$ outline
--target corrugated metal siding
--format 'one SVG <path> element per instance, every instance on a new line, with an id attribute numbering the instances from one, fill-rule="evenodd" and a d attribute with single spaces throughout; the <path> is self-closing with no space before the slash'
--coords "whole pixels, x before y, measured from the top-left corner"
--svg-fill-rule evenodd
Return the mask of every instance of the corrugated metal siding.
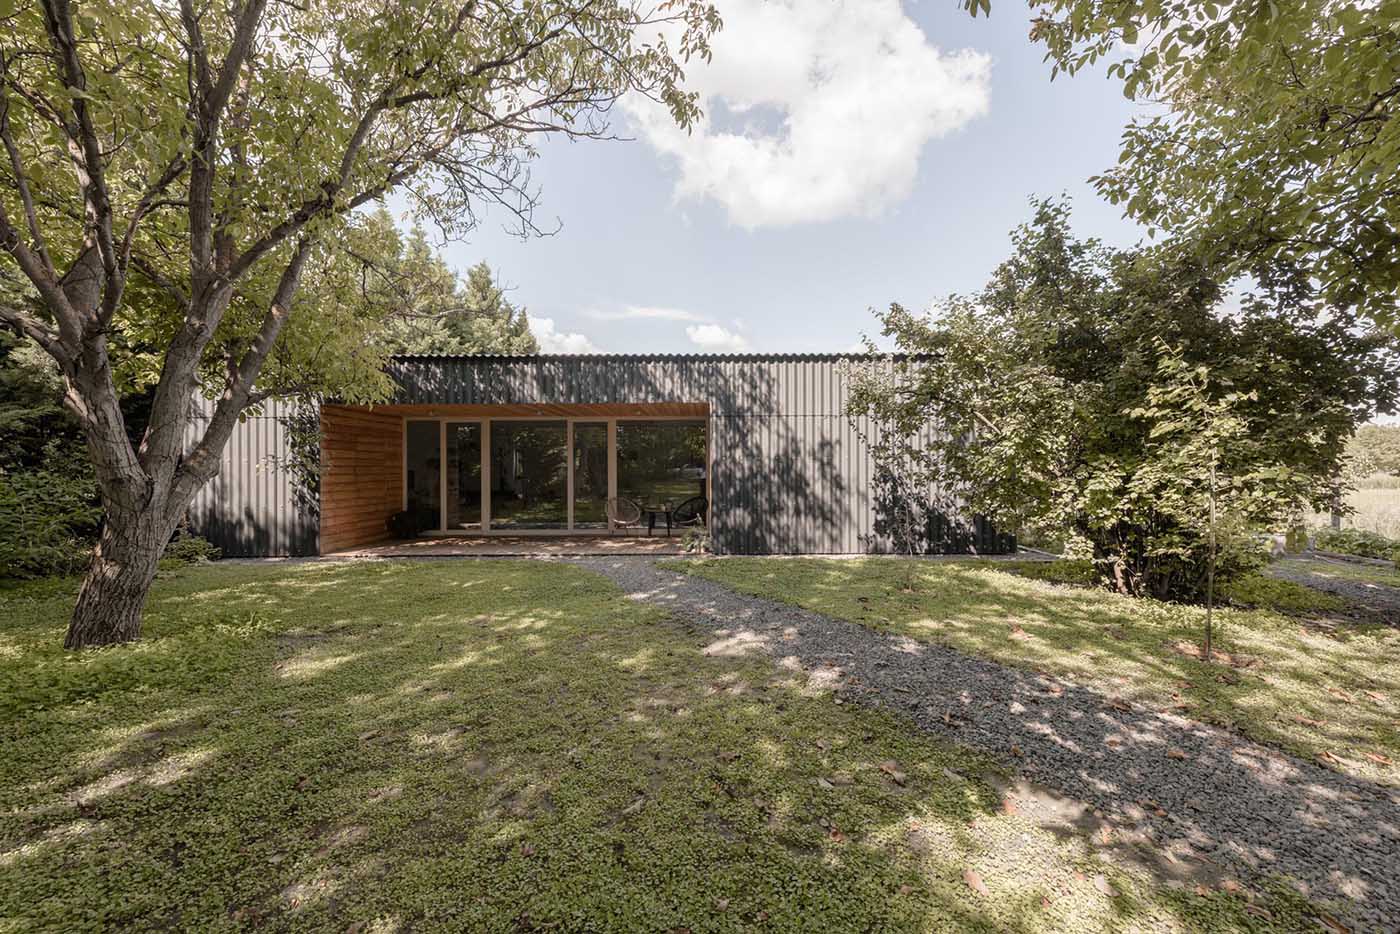
<path id="1" fill-rule="evenodd" d="M 318 522 L 316 512 L 316 490 L 303 490 L 287 464 L 289 448 L 286 420 L 298 411 L 289 403 L 270 403 L 258 414 L 249 416 L 235 429 L 223 453 L 219 474 L 198 492 L 189 510 L 190 528 L 220 548 L 226 557 L 310 555 L 318 552 Z M 202 435 L 211 409 L 207 402 L 199 400 L 185 436 L 187 449 Z"/>
<path id="2" fill-rule="evenodd" d="M 711 414 L 713 543 L 719 553 L 864 553 L 890 550 L 890 542 L 882 533 L 875 472 L 862 438 L 874 429 L 864 422 L 853 425 L 844 413 L 847 396 L 846 368 L 860 355 L 665 355 L 643 356 L 411 357 L 394 359 L 388 370 L 400 388 L 393 403 L 492 405 L 510 404 L 707 403 Z M 195 528 L 230 555 L 314 554 L 318 547 L 317 505 L 287 468 L 288 438 L 285 421 L 295 410 L 275 404 L 239 425 L 224 454 L 220 475 L 199 494 L 190 512 Z M 989 552 L 1014 548 L 1014 541 L 970 517 L 952 516 L 931 530 L 932 549 Z M 191 438 L 203 428 L 203 415 L 191 425 Z"/>
<path id="3" fill-rule="evenodd" d="M 712 538 L 717 552 L 735 554 L 794 553 L 854 554 L 890 550 L 890 541 L 879 530 L 873 466 L 862 438 L 873 430 L 865 421 L 854 426 L 843 411 L 848 399 L 846 369 L 859 355 L 635 356 L 601 355 L 521 357 L 412 357 L 395 359 L 389 371 L 401 389 L 392 401 L 407 404 L 634 403 L 701 402 L 709 404 L 712 454 Z M 934 550 L 994 552 L 1015 546 L 984 523 L 953 515 L 930 530 Z"/>

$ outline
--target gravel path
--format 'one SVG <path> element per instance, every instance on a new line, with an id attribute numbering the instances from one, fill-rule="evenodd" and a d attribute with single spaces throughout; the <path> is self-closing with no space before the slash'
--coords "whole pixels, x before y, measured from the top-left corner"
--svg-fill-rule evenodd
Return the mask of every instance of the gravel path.
<path id="1" fill-rule="evenodd" d="M 1271 564 L 1267 573 L 1271 576 L 1301 584 L 1322 591 L 1338 595 L 1390 625 L 1400 626 L 1400 589 L 1356 579 L 1335 576 L 1324 576 L 1314 571 L 1327 571 L 1329 566 L 1346 565 L 1342 560 L 1319 557 L 1309 558 L 1287 558 Z"/>
<path id="2" fill-rule="evenodd" d="M 746 596 L 704 579 L 662 569 L 650 558 L 578 558 L 577 563 L 615 581 L 633 599 L 664 607 L 709 640 L 708 653 L 767 652 L 778 662 L 826 681 L 847 701 L 902 711 L 924 729 L 990 753 L 1012 765 L 1025 779 L 1008 793 L 1030 816 L 1092 835 L 1108 852 L 1147 865 L 1173 885 L 1234 878 L 1246 883 L 1277 872 L 1312 898 L 1340 904 L 1356 930 L 1400 931 L 1400 790 L 1352 779 L 1220 730 L 1169 714 L 1121 703 L 1093 690 L 763 599 Z"/>

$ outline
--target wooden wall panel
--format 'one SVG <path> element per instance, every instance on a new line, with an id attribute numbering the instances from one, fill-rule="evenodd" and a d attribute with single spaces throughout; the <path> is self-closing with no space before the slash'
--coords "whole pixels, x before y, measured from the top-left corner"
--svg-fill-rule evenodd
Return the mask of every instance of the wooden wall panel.
<path id="1" fill-rule="evenodd" d="M 321 411 L 322 453 L 320 531 L 320 550 L 323 555 L 390 538 L 385 522 L 388 516 L 402 509 L 403 424 L 400 415 L 359 408 L 325 405 Z"/>

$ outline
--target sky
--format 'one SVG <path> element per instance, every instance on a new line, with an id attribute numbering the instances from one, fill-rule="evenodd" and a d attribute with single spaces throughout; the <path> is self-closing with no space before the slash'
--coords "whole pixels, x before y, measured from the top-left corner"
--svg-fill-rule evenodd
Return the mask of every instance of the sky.
<path id="1" fill-rule="evenodd" d="M 1012 0 L 996 3 L 991 18 L 971 18 L 952 0 L 716 0 L 726 26 L 713 43 L 713 63 L 687 67 L 687 84 L 701 92 L 705 119 L 687 135 L 646 100 L 627 99 L 613 127 L 628 141 L 547 141 L 532 171 L 543 197 L 535 221 L 559 232 L 522 241 L 508 233 L 505 212 L 492 213 L 467 240 L 444 245 L 446 259 L 461 272 L 484 259 L 527 312 L 543 352 L 836 352 L 854 349 L 863 335 L 878 330 L 871 310 L 896 302 L 918 309 L 949 293 L 976 290 L 1009 252 L 1009 230 L 1030 217 L 1029 198 L 1067 193 L 1074 201 L 1076 231 L 1124 247 L 1139 241 L 1144 233 L 1096 195 L 1087 179 L 1115 163 L 1121 130 L 1135 112 L 1115 82 L 1096 72 L 1051 81 L 1040 48 L 1028 42 L 1028 8 Z"/>

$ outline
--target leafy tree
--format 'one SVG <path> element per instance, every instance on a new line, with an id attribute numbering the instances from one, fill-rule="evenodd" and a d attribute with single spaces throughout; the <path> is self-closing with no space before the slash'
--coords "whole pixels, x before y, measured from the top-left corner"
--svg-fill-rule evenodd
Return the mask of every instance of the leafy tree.
<path id="1" fill-rule="evenodd" d="M 1364 476 L 1377 471 L 1400 476 L 1400 425 L 1385 425 L 1369 424 L 1360 427 L 1348 447 L 1348 453 L 1357 467 L 1352 471 Z"/>
<path id="2" fill-rule="evenodd" d="M 918 482 L 1010 528 L 1056 540 L 1069 534 L 1088 543 L 1101 571 L 1122 591 L 1192 599 L 1204 592 L 1210 549 L 1192 510 L 1202 484 L 1181 462 L 1202 452 L 1153 427 L 1196 417 L 1163 362 L 1172 347 L 1189 373 L 1207 374 L 1202 392 L 1212 406 L 1229 402 L 1229 435 L 1201 431 L 1217 441 L 1219 475 L 1240 485 L 1241 514 L 1251 523 L 1271 522 L 1305 506 L 1329 503 L 1337 494 L 1345 441 L 1376 410 L 1393 410 L 1400 392 L 1393 336 L 1361 332 L 1354 323 L 1286 290 L 1249 296 L 1238 314 L 1220 313 L 1221 286 L 1192 262 L 1160 253 L 1120 252 L 1071 236 L 1067 206 L 1041 201 L 1033 221 L 1013 233 L 1014 251 L 976 298 L 953 297 L 938 305 L 933 316 L 918 316 L 895 304 L 882 318 L 884 331 L 908 357 L 857 368 L 847 414 L 873 421 L 884 429 L 872 450 L 878 464 L 912 462 L 919 468 Z M 1221 551 L 1220 572 L 1227 577 L 1248 565 L 1248 554 Z"/>
<path id="3" fill-rule="evenodd" d="M 1213 660 L 1213 613 L 1216 577 L 1221 546 L 1246 560 L 1259 551 L 1250 536 L 1256 524 L 1276 522 L 1288 516 L 1308 492 L 1308 480 L 1277 461 L 1272 450 L 1260 445 L 1239 413 L 1242 403 L 1259 401 L 1255 392 L 1244 394 L 1217 384 L 1207 366 L 1190 367 L 1176 349 L 1159 343 L 1158 381 L 1147 387 L 1146 407 L 1130 412 L 1150 425 L 1143 459 L 1129 483 L 1130 494 L 1172 521 L 1150 546 L 1149 556 L 1204 566 L 1206 610 L 1202 659 Z M 1204 558 L 1196 554 L 1204 545 Z"/>
<path id="4" fill-rule="evenodd" d="M 1383 327 L 1400 328 L 1400 219 L 1395 210 L 1400 195 L 1400 0 L 1032 0 L 1032 38 L 1044 45 L 1053 76 L 1105 62 L 1128 98 L 1154 106 L 1125 129 L 1119 164 L 1095 180 L 1099 190 L 1137 219 L 1177 236 L 1180 245 L 1210 263 L 1224 264 L 1221 275 L 1291 266 L 1320 283 L 1324 297 L 1336 307 L 1355 308 Z M 963 0 L 974 15 L 991 11 L 991 0 Z"/>
<path id="5" fill-rule="evenodd" d="M 0 578 L 75 572 L 85 563 L 99 517 L 96 484 L 84 457 L 80 425 L 62 406 L 62 383 L 52 363 L 38 350 L 5 333 L 0 333 Z"/>
<path id="6" fill-rule="evenodd" d="M 352 281 L 335 273 L 354 210 L 398 189 L 449 235 L 469 229 L 486 205 L 501 205 L 532 231 L 528 166 L 539 134 L 603 137 L 612 104 L 625 92 L 645 93 L 665 103 L 681 126 L 696 118 L 696 98 L 682 89 L 681 61 L 706 50 L 719 16 L 701 0 L 685 0 L 656 9 L 632 0 L 338 3 L 201 2 L 75 5 L 69 0 L 21 0 L 0 12 L 0 247 L 0 322 L 42 347 L 61 369 L 66 405 L 82 424 L 106 517 L 65 641 L 74 647 L 133 640 L 158 559 L 196 491 L 218 472 L 221 451 L 244 410 L 275 394 L 323 390 L 347 399 L 376 398 L 387 388 L 363 336 L 375 324 L 361 307 L 334 300 Z M 154 385 L 149 425 L 134 444 L 120 406 L 120 381 L 129 378 Z M 212 400 L 213 413 L 194 440 L 188 440 L 191 402 L 197 392 Z M 680 38 L 672 48 L 655 27 L 664 20 L 681 23 Z"/>

